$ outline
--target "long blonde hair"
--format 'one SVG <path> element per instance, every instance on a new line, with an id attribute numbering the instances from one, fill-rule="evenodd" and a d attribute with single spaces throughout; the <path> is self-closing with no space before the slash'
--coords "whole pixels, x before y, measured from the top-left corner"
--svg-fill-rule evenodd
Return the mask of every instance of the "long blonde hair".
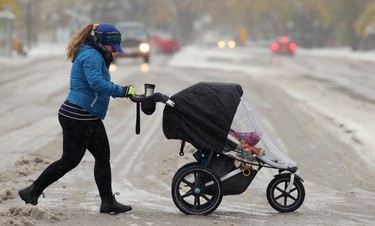
<path id="1" fill-rule="evenodd" d="M 81 28 L 73 37 L 68 44 L 66 50 L 66 56 L 67 60 L 73 61 L 75 58 L 78 51 L 82 44 L 86 41 L 87 37 L 91 34 L 91 32 L 96 30 L 98 26 L 98 24 L 90 24 Z"/>

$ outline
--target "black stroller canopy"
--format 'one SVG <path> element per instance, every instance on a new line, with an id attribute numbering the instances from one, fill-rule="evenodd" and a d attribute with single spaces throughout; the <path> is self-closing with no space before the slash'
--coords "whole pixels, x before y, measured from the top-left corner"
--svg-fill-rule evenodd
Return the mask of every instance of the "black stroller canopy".
<path id="1" fill-rule="evenodd" d="M 178 139 L 187 141 L 199 149 L 217 151 L 221 152 L 224 148 L 231 125 L 243 92 L 240 84 L 228 83 L 223 83 L 201 82 L 185 89 L 175 94 L 171 98 L 176 104 L 173 108 L 166 106 L 163 113 L 163 130 L 164 134 L 167 139 Z"/>

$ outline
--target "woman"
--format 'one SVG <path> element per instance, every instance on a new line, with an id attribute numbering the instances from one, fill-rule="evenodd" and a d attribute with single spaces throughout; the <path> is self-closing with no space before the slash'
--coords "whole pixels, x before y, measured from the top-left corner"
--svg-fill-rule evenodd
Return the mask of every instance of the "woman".
<path id="1" fill-rule="evenodd" d="M 100 213 L 122 213 L 132 210 L 131 206 L 124 205 L 117 202 L 112 191 L 111 184 L 110 151 L 109 144 L 105 128 L 102 121 L 105 117 L 111 95 L 113 98 L 135 96 L 135 90 L 133 86 L 124 86 L 117 85 L 110 81 L 109 66 L 113 59 L 112 54 L 122 54 L 123 51 L 120 46 L 121 39 L 121 35 L 118 29 L 112 24 L 91 24 L 84 27 L 76 33 L 68 45 L 66 52 L 67 60 L 73 61 L 70 77 L 70 91 L 65 101 L 60 107 L 58 116 L 63 132 L 63 152 L 61 158 L 48 166 L 34 182 L 28 187 L 19 191 L 19 194 L 22 200 L 33 205 L 37 205 L 39 197 L 47 187 L 59 179 L 79 164 L 87 149 L 95 157 L 94 175 L 101 199 Z"/>

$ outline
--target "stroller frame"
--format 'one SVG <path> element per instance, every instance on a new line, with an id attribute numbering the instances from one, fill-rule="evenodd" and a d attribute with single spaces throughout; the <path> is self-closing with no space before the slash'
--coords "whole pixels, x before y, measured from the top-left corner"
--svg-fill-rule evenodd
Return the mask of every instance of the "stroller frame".
<path id="1" fill-rule="evenodd" d="M 179 168 L 175 174 L 172 181 L 172 197 L 175 204 L 180 211 L 189 215 L 207 215 L 218 209 L 224 195 L 237 195 L 242 193 L 246 190 L 261 168 L 267 168 L 278 169 L 278 174 L 276 174 L 267 187 L 267 199 L 270 205 L 276 210 L 283 213 L 295 211 L 302 205 L 305 195 L 305 191 L 302 183 L 303 179 L 296 174 L 297 167 L 288 167 L 264 156 L 255 156 L 253 161 L 248 161 L 228 155 L 228 148 L 220 152 L 209 150 L 202 151 L 198 149 L 194 156 L 197 161 L 188 163 Z M 256 169 L 245 169 L 241 167 L 234 167 L 229 171 L 219 176 L 212 165 L 215 157 L 220 158 L 228 158 L 257 167 Z M 238 180 L 247 180 L 239 190 L 230 190 L 225 191 L 225 184 L 230 186 Z M 180 156 L 184 156 L 184 151 L 185 141 L 181 141 Z M 203 154 L 204 162 L 197 156 L 197 152 Z M 187 191 L 182 191 L 187 184 L 191 185 Z M 188 177 L 194 177 L 194 179 L 186 183 L 183 181 L 188 181 Z M 190 195 L 192 200 L 187 201 Z M 234 143 L 237 140 L 229 140 Z M 216 193 L 212 191 L 214 186 Z M 203 177 L 204 182 L 200 181 Z"/>

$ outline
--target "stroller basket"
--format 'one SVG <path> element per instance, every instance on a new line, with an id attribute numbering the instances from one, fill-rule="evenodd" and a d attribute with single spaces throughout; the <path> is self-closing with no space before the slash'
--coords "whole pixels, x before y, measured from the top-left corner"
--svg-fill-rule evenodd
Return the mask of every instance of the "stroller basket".
<path id="1" fill-rule="evenodd" d="M 210 168 L 216 173 L 219 178 L 220 176 L 221 186 L 223 191 L 223 195 L 235 195 L 243 193 L 249 186 L 252 181 L 255 177 L 258 171 L 251 168 L 245 171 L 241 168 L 239 168 L 234 164 L 234 160 L 231 157 L 218 155 L 211 160 L 211 164 Z"/>

